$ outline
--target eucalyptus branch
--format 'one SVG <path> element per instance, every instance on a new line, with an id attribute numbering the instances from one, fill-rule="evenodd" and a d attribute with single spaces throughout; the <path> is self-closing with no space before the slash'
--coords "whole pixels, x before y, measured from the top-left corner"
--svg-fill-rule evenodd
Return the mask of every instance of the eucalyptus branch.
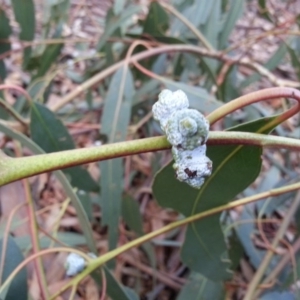
<path id="1" fill-rule="evenodd" d="M 94 147 L 70 150 L 26 157 L 12 158 L 4 155 L 0 156 L 0 186 L 20 179 L 42 173 L 87 163 L 125 156 L 142 153 L 170 149 L 171 146 L 164 136 L 161 136 L 117 143 L 109 144 L 98 147 Z M 232 144 L 243 145 L 248 145 L 266 147 L 278 147 L 296 150 L 300 151 L 300 140 L 295 139 L 254 133 L 240 132 L 215 131 L 209 133 L 208 145 Z"/>

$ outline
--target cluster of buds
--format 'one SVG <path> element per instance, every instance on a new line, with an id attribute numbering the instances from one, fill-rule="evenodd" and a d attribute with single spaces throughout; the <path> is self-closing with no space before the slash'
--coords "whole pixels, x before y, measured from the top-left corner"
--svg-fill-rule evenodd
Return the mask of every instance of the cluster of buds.
<path id="1" fill-rule="evenodd" d="M 179 181 L 185 182 L 191 186 L 198 189 L 203 185 L 205 178 L 211 175 L 212 167 L 212 162 L 206 155 L 206 143 L 209 131 L 209 124 L 205 117 L 198 111 L 193 109 L 189 109 L 189 102 L 185 93 L 180 90 L 173 92 L 169 90 L 163 90 L 159 95 L 158 101 L 154 104 L 152 108 L 154 119 L 159 121 L 161 129 L 164 131 L 168 140 L 172 145 L 172 151 L 175 162 L 173 166 L 176 172 L 176 176 Z"/>

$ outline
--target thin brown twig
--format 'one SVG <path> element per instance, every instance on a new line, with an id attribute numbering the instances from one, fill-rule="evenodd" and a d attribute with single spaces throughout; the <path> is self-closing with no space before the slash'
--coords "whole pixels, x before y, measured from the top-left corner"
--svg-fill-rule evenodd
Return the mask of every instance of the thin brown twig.
<path id="1" fill-rule="evenodd" d="M 25 49 L 29 47 L 40 45 L 64 44 L 71 43 L 69 44 L 76 43 L 88 43 L 95 42 L 95 38 L 78 38 L 74 39 L 52 39 L 37 41 L 38 40 L 32 41 L 19 41 L 20 43 L 20 47 L 16 49 L 12 49 L 1 54 L 0 55 L 0 61 L 10 56 L 11 54 L 16 53 Z M 7 43 L 11 45 L 12 41 L 6 39 L 2 39 L 1 38 L 0 43 Z"/>
<path id="2" fill-rule="evenodd" d="M 293 248 L 291 244 L 287 241 L 283 239 L 280 242 L 285 245 L 288 250 L 287 252 L 290 256 L 290 258 L 293 270 L 294 281 L 296 282 L 298 278 L 297 265 L 296 257 L 293 251 Z"/>
<path id="3" fill-rule="evenodd" d="M 38 253 L 40 250 L 40 248 L 38 240 L 39 239 L 38 234 L 36 228 L 36 220 L 34 214 L 34 209 L 32 206 L 32 202 L 28 179 L 23 179 L 22 181 L 24 188 L 27 205 L 28 211 L 29 220 L 31 236 L 32 247 L 33 253 Z M 49 294 L 48 292 L 42 261 L 40 257 L 38 259 L 34 261 L 35 268 L 37 275 L 37 279 L 40 290 L 42 297 L 42 299 L 48 299 Z"/>
<path id="4" fill-rule="evenodd" d="M 32 197 L 28 180 L 27 178 L 22 180 L 26 200 L 28 213 L 30 233 L 33 253 L 37 253 L 40 251 L 39 236 L 38 238 L 37 224 L 34 209 Z M 48 290 L 44 271 L 43 266 L 42 260 L 40 257 L 34 261 L 35 269 L 37 274 L 37 278 L 41 294 L 43 299 L 48 299 L 49 294 Z M 21 146 L 18 142 L 16 149 L 16 156 L 21 157 L 22 155 Z"/>
<path id="5" fill-rule="evenodd" d="M 100 297 L 100 300 L 105 300 L 107 287 L 107 282 L 104 270 L 103 271 L 103 267 L 101 270 L 102 280 L 102 287 L 101 287 L 102 289 Z"/>
<path id="6" fill-rule="evenodd" d="M 223 52 L 215 51 L 211 51 L 196 46 L 190 45 L 175 45 L 164 45 L 156 48 L 152 48 L 131 56 L 131 57 L 123 60 L 109 67 L 86 81 L 82 84 L 78 86 L 72 91 L 63 97 L 59 102 L 52 106 L 52 110 L 56 111 L 77 97 L 83 92 L 98 83 L 105 78 L 113 73 L 125 64 L 133 63 L 140 60 L 163 53 L 172 52 L 189 52 L 231 63 L 241 65 L 253 70 L 257 72 L 264 77 L 268 78 L 268 80 L 277 86 L 296 87 L 300 87 L 300 82 L 297 82 L 278 78 L 274 75 L 267 69 L 261 65 L 246 58 L 240 59 L 239 58 L 226 56 Z"/>
<path id="7" fill-rule="evenodd" d="M 1 98 L 0 99 L 0 106 L 1 106 L 6 110 L 22 125 L 26 128 L 29 125 L 27 120 L 24 119 L 18 112 L 13 109 L 11 105 L 6 102 Z"/>
<path id="8" fill-rule="evenodd" d="M 287 252 L 281 259 L 277 264 L 270 274 L 263 280 L 263 284 L 267 284 L 269 282 L 276 280 L 276 279 L 280 273 L 284 268 L 291 258 L 291 256 L 294 257 L 296 253 L 300 250 L 300 237 L 298 237 L 292 246 L 292 252 Z"/>
<path id="9" fill-rule="evenodd" d="M 262 239 L 265 244 L 267 249 L 274 252 L 275 253 L 277 253 L 277 251 L 272 245 L 267 238 L 265 234 L 262 226 L 263 222 L 261 222 L 261 218 L 260 217 L 257 221 L 257 224 L 260 235 Z"/>
<path id="10" fill-rule="evenodd" d="M 137 260 L 134 259 L 131 255 L 127 254 L 123 254 L 121 258 L 127 262 L 125 263 L 129 263 L 135 267 L 143 272 L 148 274 L 156 278 L 163 283 L 172 288 L 178 291 L 182 288 L 182 285 L 178 283 L 175 282 L 166 275 L 168 274 L 165 274 L 143 264 Z"/>

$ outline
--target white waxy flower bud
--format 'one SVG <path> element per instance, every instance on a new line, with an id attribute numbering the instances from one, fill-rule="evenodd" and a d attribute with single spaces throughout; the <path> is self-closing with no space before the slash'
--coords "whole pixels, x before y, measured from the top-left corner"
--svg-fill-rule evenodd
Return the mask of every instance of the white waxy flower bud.
<path id="1" fill-rule="evenodd" d="M 202 114 L 196 110 L 192 109 L 184 109 L 173 113 L 172 116 L 168 121 L 165 127 L 165 131 L 168 141 L 173 145 L 185 149 L 191 150 L 198 146 L 200 146 L 206 142 L 209 130 L 209 126 L 208 122 Z"/>
<path id="2" fill-rule="evenodd" d="M 178 180 L 188 183 L 191 186 L 198 189 L 203 185 L 205 178 L 211 175 L 212 169 L 212 162 L 206 155 L 206 147 L 205 142 L 207 141 L 209 130 L 209 123 L 201 113 L 193 109 L 188 109 L 189 105 L 187 97 L 183 91 L 179 90 L 175 92 L 171 92 L 170 90 L 164 90 L 160 93 L 158 102 L 154 103 L 153 110 L 154 119 L 158 120 L 162 129 L 165 133 L 168 140 L 172 145 L 172 151 L 175 162 L 173 166 L 176 172 L 176 176 Z"/>
<path id="3" fill-rule="evenodd" d="M 205 178 L 211 175 L 212 167 L 212 163 L 210 159 L 205 155 L 206 149 L 206 145 L 204 145 L 191 150 L 181 150 L 174 147 L 172 148 L 175 161 L 173 167 L 176 172 L 176 176 L 179 181 L 185 182 L 195 188 L 199 188 L 203 185 Z"/>
<path id="4" fill-rule="evenodd" d="M 188 108 L 189 106 L 188 98 L 187 97 L 183 91 L 179 90 L 175 92 L 165 89 L 159 95 L 159 100 L 154 104 L 152 109 L 153 113 L 154 119 L 160 122 L 161 127 L 163 131 L 165 131 L 165 127 L 168 120 L 171 116 L 173 113 L 185 108 Z"/>

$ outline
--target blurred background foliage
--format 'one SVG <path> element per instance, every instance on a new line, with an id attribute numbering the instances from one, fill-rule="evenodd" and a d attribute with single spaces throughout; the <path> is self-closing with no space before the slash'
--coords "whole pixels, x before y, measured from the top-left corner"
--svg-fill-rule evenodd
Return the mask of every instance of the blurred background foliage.
<path id="1" fill-rule="evenodd" d="M 152 120 L 151 108 L 162 88 L 184 90 L 192 106 L 206 115 L 230 100 L 246 93 L 268 87 L 285 86 L 300 88 L 300 5 L 298 0 L 171 0 L 167 1 L 127 0 L 1 0 L 0 5 L 0 81 L 6 88 L 0 92 L 0 144 L 5 153 L 13 157 L 65 150 L 154 136 L 162 133 L 157 123 Z M 176 181 L 171 168 L 167 166 L 154 178 L 155 174 L 171 160 L 170 151 L 140 154 L 67 169 L 63 171 L 40 175 L 29 179 L 38 230 L 36 237 L 32 232 L 27 209 L 22 204 L 29 200 L 22 184 L 18 182 L 0 187 L 1 216 L 0 227 L 3 258 L 10 255 L 1 266 L 2 282 L 23 259 L 35 251 L 33 245 L 38 238 L 41 249 L 64 245 L 102 254 L 120 245 L 186 216 L 230 201 L 237 197 L 248 196 L 299 181 L 299 154 L 288 150 L 264 151 L 245 147 L 235 156 L 239 163 L 229 162 L 202 194 Z M 96 273 L 79 285 L 73 299 L 99 299 L 101 291 L 114 299 L 243 299 L 247 286 L 260 266 L 279 228 L 286 225 L 286 232 L 277 245 L 271 260 L 263 274 L 264 284 L 260 288 L 260 299 L 299 299 L 299 208 L 295 213 L 297 217 L 287 224 L 285 216 L 297 194 L 291 193 L 274 199 L 269 199 L 208 218 L 191 226 L 170 232 L 126 253 L 106 266 L 102 278 Z M 212 130 L 230 129 L 256 132 L 274 115 L 286 109 L 290 104 L 280 99 L 270 102 L 258 103 L 232 114 L 213 126 Z M 35 266 L 30 266 L 16 277 L 2 299 L 40 299 L 41 287 Z M 55 293 L 65 282 L 64 267 L 65 253 L 43 257 L 44 272 L 50 294 Z M 300 138 L 299 116 L 295 117 L 274 129 L 281 136 Z M 209 147 L 208 154 L 216 167 L 237 148 Z M 16 90 L 8 90 L 9 86 L 21 86 L 29 93 L 30 101 Z M 69 291 L 60 296 L 68 300 Z"/>

